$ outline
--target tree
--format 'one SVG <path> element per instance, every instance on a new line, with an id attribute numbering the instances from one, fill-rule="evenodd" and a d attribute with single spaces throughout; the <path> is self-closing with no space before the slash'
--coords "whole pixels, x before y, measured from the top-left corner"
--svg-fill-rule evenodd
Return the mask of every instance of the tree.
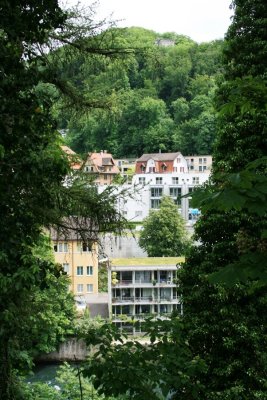
<path id="1" fill-rule="evenodd" d="M 266 51 L 266 34 L 264 28 L 264 23 L 267 13 L 266 2 L 259 0 L 237 0 L 232 2 L 235 12 L 232 24 L 226 36 L 225 53 L 225 81 L 221 84 L 216 97 L 219 114 L 218 123 L 218 134 L 215 149 L 211 191 L 218 195 L 224 187 L 229 188 L 230 199 L 225 198 L 225 205 L 219 209 L 214 202 L 204 213 L 196 227 L 196 239 L 200 241 L 201 245 L 193 249 L 180 273 L 180 285 L 184 301 L 184 318 L 190 328 L 187 332 L 190 348 L 204 359 L 208 368 L 208 374 L 201 380 L 206 388 L 205 396 L 199 399 L 263 399 L 266 395 L 267 374 L 266 331 L 267 322 L 266 315 L 262 313 L 267 301 L 266 285 L 259 282 L 257 274 L 250 275 L 248 279 L 241 279 L 236 265 L 242 258 L 242 254 L 250 252 L 250 258 L 259 261 L 258 255 L 266 259 L 266 240 L 262 234 L 266 229 L 266 211 L 261 215 L 250 207 L 251 202 L 244 203 L 240 198 L 250 187 L 251 182 L 256 182 L 255 189 L 262 180 L 265 166 L 253 160 L 266 154 L 267 147 L 266 136 L 266 60 L 261 57 Z M 233 283 L 229 285 L 223 278 L 224 268 L 233 264 Z M 247 162 L 252 162 L 250 174 L 254 167 L 255 179 L 250 181 L 251 176 L 246 168 Z M 222 272 L 216 282 L 209 278 L 217 273 Z M 239 189 L 233 191 L 234 186 Z M 258 195 L 256 190 L 253 195 Z"/>
<path id="2" fill-rule="evenodd" d="M 23 2 L 16 0 L 12 3 L 2 0 L 0 4 L 1 14 L 0 32 L 1 68 L 2 78 L 0 84 L 1 107 L 0 130 L 0 215 L 2 223 L 0 240 L 0 399 L 14 400 L 16 396 L 13 372 L 33 342 L 35 348 L 45 348 L 45 338 L 40 339 L 38 334 L 41 330 L 40 321 L 43 317 L 43 332 L 47 334 L 46 345 L 55 344 L 67 326 L 72 313 L 68 297 L 64 290 L 66 283 L 55 265 L 49 259 L 43 259 L 36 254 L 35 249 L 40 242 L 44 227 L 56 226 L 63 229 L 73 229 L 88 239 L 95 237 L 97 231 L 108 231 L 122 227 L 119 215 L 115 208 L 115 198 L 109 190 L 99 195 L 92 183 L 84 176 L 79 177 L 71 173 L 68 159 L 61 149 L 61 142 L 52 113 L 53 102 L 60 92 L 68 96 L 69 104 L 73 104 L 78 98 L 77 93 L 68 84 L 64 85 L 58 74 L 57 67 L 62 60 L 56 52 L 47 54 L 47 47 L 69 42 L 73 49 L 86 48 L 87 54 L 93 53 L 108 54 L 116 52 L 109 49 L 97 49 L 93 37 L 90 45 L 82 46 L 84 35 L 92 36 L 96 27 L 92 27 L 92 19 L 90 27 L 73 23 L 75 15 L 63 11 L 56 0 L 47 2 L 34 0 Z M 78 105 L 96 106 L 105 105 L 103 101 L 81 101 L 82 95 Z M 54 296 L 57 289 L 58 303 L 48 301 L 47 296 Z M 56 329 L 44 324 L 46 318 L 56 324 Z M 69 216 L 75 216 L 77 224 L 69 225 Z M 36 314 L 31 316 L 31 301 Z M 47 303 L 49 307 L 42 313 Z M 35 318 L 40 313 L 41 319 Z"/>
<path id="3" fill-rule="evenodd" d="M 149 257 L 176 256 L 184 255 L 188 247 L 189 243 L 185 227 L 185 223 L 172 199 L 168 197 L 163 197 L 160 206 L 159 210 L 151 210 L 148 217 L 143 221 L 143 229 L 140 233 L 139 244 L 148 254 Z"/>

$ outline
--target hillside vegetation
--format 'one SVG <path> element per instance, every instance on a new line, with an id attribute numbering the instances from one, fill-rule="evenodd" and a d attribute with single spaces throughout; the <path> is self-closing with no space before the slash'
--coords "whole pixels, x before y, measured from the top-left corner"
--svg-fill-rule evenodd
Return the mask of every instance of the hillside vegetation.
<path id="1" fill-rule="evenodd" d="M 103 47 L 119 50 L 115 56 L 111 51 L 109 56 L 96 54 L 88 59 L 78 56 L 62 67 L 61 76 L 75 88 L 79 89 L 89 104 L 96 105 L 96 99 L 109 98 L 104 107 L 88 107 L 86 112 L 79 110 L 71 111 L 59 102 L 55 106 L 55 112 L 61 129 L 67 130 L 66 142 L 77 152 L 81 154 L 91 151 L 105 149 L 113 153 L 116 157 L 131 156 L 136 157 L 145 152 L 172 151 L 180 151 L 184 154 L 211 154 L 215 133 L 215 115 L 213 107 L 213 96 L 222 73 L 222 53 L 223 41 L 216 41 L 198 44 L 186 36 L 170 33 L 160 35 L 155 32 L 141 28 L 112 28 L 97 38 Z M 171 40 L 167 47 L 162 40 Z"/>

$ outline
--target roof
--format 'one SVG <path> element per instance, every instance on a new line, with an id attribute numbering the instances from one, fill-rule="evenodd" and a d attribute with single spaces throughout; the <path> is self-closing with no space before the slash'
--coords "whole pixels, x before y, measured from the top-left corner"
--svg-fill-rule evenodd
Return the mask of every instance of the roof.
<path id="1" fill-rule="evenodd" d="M 70 162 L 70 165 L 73 170 L 77 170 L 80 169 L 82 162 L 78 155 L 70 148 L 68 146 L 64 145 L 60 146 L 64 153 L 67 155 Z"/>
<path id="2" fill-rule="evenodd" d="M 176 265 L 177 263 L 181 263 L 185 261 L 185 257 L 144 257 L 142 258 L 117 258 L 111 259 L 111 261 L 112 265 L 117 266 L 145 266 L 164 265 Z"/>
<path id="3" fill-rule="evenodd" d="M 181 153 L 179 152 L 175 152 L 177 153 L 161 153 L 143 154 L 138 160 L 137 158 L 137 162 L 146 162 L 150 159 L 152 159 L 156 161 L 173 161 L 176 157 L 181 156 Z"/>
<path id="4" fill-rule="evenodd" d="M 76 154 L 72 149 L 65 145 L 62 145 L 60 146 L 63 151 L 67 154 L 73 155 L 77 155 Z"/>
<path id="5" fill-rule="evenodd" d="M 85 165 L 88 161 L 98 169 L 104 166 L 111 166 L 112 168 L 112 170 L 110 172 L 119 174 L 119 169 L 115 164 L 112 156 L 110 153 L 102 152 L 98 153 L 94 152 L 95 153 L 88 153 L 87 160 L 86 158 Z M 109 171 L 104 171 L 107 172 Z"/>
<path id="6" fill-rule="evenodd" d="M 88 218 L 74 217 L 69 217 L 62 221 L 62 224 L 60 228 L 55 227 L 51 227 L 49 231 L 51 239 L 54 241 L 78 241 L 76 240 L 83 241 L 93 241 L 93 242 L 98 240 L 98 230 L 96 226 L 92 220 L 91 222 Z"/>

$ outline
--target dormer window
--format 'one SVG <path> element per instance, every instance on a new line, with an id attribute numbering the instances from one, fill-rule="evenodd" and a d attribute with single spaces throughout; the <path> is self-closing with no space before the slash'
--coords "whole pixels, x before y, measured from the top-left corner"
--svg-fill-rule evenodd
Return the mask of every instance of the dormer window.
<path id="1" fill-rule="evenodd" d="M 167 167 L 168 166 L 164 163 L 161 165 L 162 171 L 166 171 Z"/>
<path id="2" fill-rule="evenodd" d="M 181 159 L 179 158 L 177 158 L 177 163 L 180 163 L 181 161 Z"/>
<path id="3" fill-rule="evenodd" d="M 141 171 L 144 172 L 145 170 L 145 165 L 143 164 L 141 164 Z"/>

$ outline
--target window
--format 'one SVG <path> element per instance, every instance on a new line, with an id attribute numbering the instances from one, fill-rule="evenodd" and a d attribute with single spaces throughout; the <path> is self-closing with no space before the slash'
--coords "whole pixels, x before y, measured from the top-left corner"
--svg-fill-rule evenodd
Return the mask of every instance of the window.
<path id="1" fill-rule="evenodd" d="M 179 177 L 172 177 L 172 184 L 179 184 Z"/>
<path id="2" fill-rule="evenodd" d="M 199 163 L 202 164 L 202 158 L 199 158 Z"/>
<path id="3" fill-rule="evenodd" d="M 77 266 L 77 275 L 83 275 L 83 266 Z"/>
<path id="4" fill-rule="evenodd" d="M 69 273 L 70 269 L 69 264 L 67 263 L 63 263 L 63 265 L 62 266 L 65 273 Z"/>
<path id="5" fill-rule="evenodd" d="M 87 284 L 87 293 L 93 293 L 93 284 Z"/>
<path id="6" fill-rule="evenodd" d="M 177 163 L 180 163 L 181 161 L 181 159 L 179 158 L 177 158 Z"/>
<path id="7" fill-rule="evenodd" d="M 180 205 L 181 203 L 181 199 L 177 199 L 177 197 L 181 196 L 181 188 L 174 187 L 170 187 L 170 196 L 174 198 L 173 201 L 174 199 L 175 204 Z"/>
<path id="8" fill-rule="evenodd" d="M 199 183 L 199 177 L 193 177 L 193 184 L 194 184 L 198 185 Z"/>
<path id="9" fill-rule="evenodd" d="M 140 184 L 144 185 L 145 183 L 145 177 L 139 177 L 139 184 Z"/>
<path id="10" fill-rule="evenodd" d="M 194 166 L 192 164 L 190 167 L 190 170 L 193 170 L 194 168 Z"/>
<path id="11" fill-rule="evenodd" d="M 207 166 L 203 166 L 203 171 L 207 170 Z"/>
<path id="12" fill-rule="evenodd" d="M 161 165 L 162 170 L 165 171 L 167 170 L 167 167 L 165 163 Z"/>
<path id="13" fill-rule="evenodd" d="M 141 171 L 144 172 L 145 170 L 145 165 L 142 164 L 141 167 Z"/>
<path id="14" fill-rule="evenodd" d="M 163 189 L 161 188 L 151 188 L 151 197 L 161 197 L 163 192 Z"/>
<path id="15" fill-rule="evenodd" d="M 163 182 L 163 178 L 161 177 L 156 177 L 156 184 L 162 184 Z"/>
<path id="16" fill-rule="evenodd" d="M 80 250 L 84 252 L 90 252 L 92 251 L 92 247 L 91 243 L 87 242 L 82 242 L 81 248 Z"/>
<path id="17" fill-rule="evenodd" d="M 199 166 L 199 170 L 201 173 L 202 169 L 202 166 Z"/>
<path id="18" fill-rule="evenodd" d="M 107 180 L 107 174 L 104 174 L 104 180 Z"/>
<path id="19" fill-rule="evenodd" d="M 177 167 L 173 167 L 173 171 L 176 172 L 177 172 Z"/>
<path id="20" fill-rule="evenodd" d="M 152 199 L 151 202 L 151 208 L 154 209 L 158 209 L 160 205 L 160 200 L 158 199 Z"/>
<path id="21" fill-rule="evenodd" d="M 78 293 L 82 293 L 83 291 L 83 284 L 78 284 L 77 287 L 77 291 Z"/>
<path id="22" fill-rule="evenodd" d="M 180 167 L 180 172 L 184 172 L 184 167 Z"/>
<path id="23" fill-rule="evenodd" d="M 192 157 L 191 159 L 191 163 L 194 163 L 194 159 Z"/>
<path id="24" fill-rule="evenodd" d="M 203 163 L 207 163 L 207 158 L 203 158 Z"/>
<path id="25" fill-rule="evenodd" d="M 149 167 L 149 171 L 150 173 L 154 173 L 155 171 L 155 167 Z"/>
<path id="26" fill-rule="evenodd" d="M 87 265 L 86 270 L 88 276 L 92 276 L 93 274 L 93 266 L 88 266 Z"/>
<path id="27" fill-rule="evenodd" d="M 57 252 L 65 253 L 68 252 L 68 243 L 66 242 L 59 242 L 54 244 L 54 251 Z"/>
<path id="28" fill-rule="evenodd" d="M 175 187 L 170 187 L 170 196 L 174 197 L 181 196 L 181 188 Z"/>

